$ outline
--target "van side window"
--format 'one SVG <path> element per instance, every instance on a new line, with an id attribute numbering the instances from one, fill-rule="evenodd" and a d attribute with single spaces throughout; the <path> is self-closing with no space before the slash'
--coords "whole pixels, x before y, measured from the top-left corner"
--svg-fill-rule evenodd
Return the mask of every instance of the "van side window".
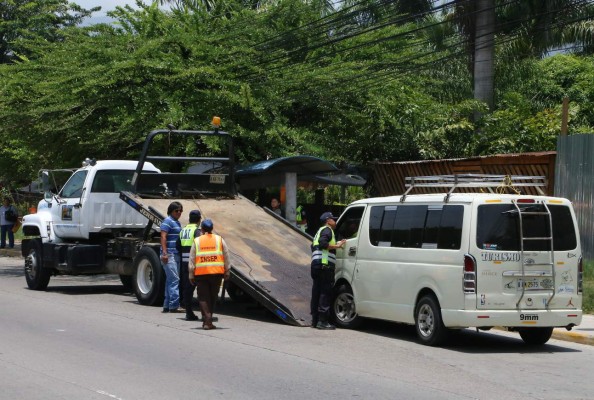
<path id="1" fill-rule="evenodd" d="M 409 206 L 399 206 L 392 237 L 392 247 L 407 247 L 420 248 L 422 247 L 426 216 L 428 207 L 425 205 L 413 205 Z"/>
<path id="2" fill-rule="evenodd" d="M 359 229 L 360 222 L 362 218 L 364 207 L 351 207 L 344 212 L 337 224 L 335 235 L 337 240 L 353 238 L 357 236 Z"/>
<path id="3" fill-rule="evenodd" d="M 380 247 L 388 247 L 442 249 L 459 249 L 461 245 L 462 226 L 464 207 L 459 205 L 399 205 L 397 206 L 375 206 L 371 207 L 369 232 L 371 244 Z"/>

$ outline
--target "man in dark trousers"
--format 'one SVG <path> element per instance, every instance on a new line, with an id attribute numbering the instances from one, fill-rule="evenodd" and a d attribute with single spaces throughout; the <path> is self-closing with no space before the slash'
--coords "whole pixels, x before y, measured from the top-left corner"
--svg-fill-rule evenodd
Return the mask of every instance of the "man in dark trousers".
<path id="1" fill-rule="evenodd" d="M 320 220 L 323 225 L 318 231 L 314 237 L 311 247 L 312 251 L 311 264 L 311 276 L 313 280 L 311 304 L 312 326 L 318 329 L 327 330 L 335 329 L 334 325 L 329 323 L 330 305 L 335 276 L 336 249 L 342 247 L 346 241 L 344 239 L 337 243 L 335 239 L 334 232 L 337 218 L 333 216 L 331 212 L 326 212 L 321 215 Z"/>
<path id="2" fill-rule="evenodd" d="M 192 283 L 197 283 L 198 287 L 198 296 L 201 313 L 202 313 L 203 329 L 208 330 L 217 328 L 212 323 L 215 302 L 220 289 L 223 278 L 228 279 L 230 265 L 227 245 L 221 236 L 212 233 L 214 226 L 210 219 L 204 219 L 201 224 L 202 235 L 196 238 L 190 250 L 188 273 L 189 278 Z"/>
<path id="3" fill-rule="evenodd" d="M 197 321 L 198 317 L 194 313 L 192 309 L 192 302 L 195 286 L 190 282 L 188 274 L 188 268 L 190 251 L 195 238 L 201 234 L 199 227 L 201 219 L 201 214 L 199 210 L 192 210 L 189 214 L 189 224 L 182 229 L 179 236 L 180 240 L 181 263 L 180 282 L 180 294 L 181 302 L 186 311 L 186 321 Z"/>

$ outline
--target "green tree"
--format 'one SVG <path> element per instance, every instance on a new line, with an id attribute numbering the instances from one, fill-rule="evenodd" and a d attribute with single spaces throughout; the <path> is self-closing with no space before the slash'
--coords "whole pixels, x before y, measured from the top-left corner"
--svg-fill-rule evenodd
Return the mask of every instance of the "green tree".
<path id="1" fill-rule="evenodd" d="M 60 31 L 64 28 L 77 25 L 94 12 L 100 10 L 99 6 L 88 10 L 66 0 L 44 0 L 40 1 L 20 0 L 3 0 L 0 4 L 0 14 L 2 18 L 0 22 L 0 63 L 7 63 L 23 57 L 27 57 L 31 55 L 22 41 L 40 38 L 52 42 L 59 40 L 63 37 Z"/>

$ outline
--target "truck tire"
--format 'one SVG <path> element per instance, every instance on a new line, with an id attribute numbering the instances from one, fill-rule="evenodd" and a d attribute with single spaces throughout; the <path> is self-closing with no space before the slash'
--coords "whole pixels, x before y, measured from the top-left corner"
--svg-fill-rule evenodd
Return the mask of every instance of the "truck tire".
<path id="1" fill-rule="evenodd" d="M 418 338 L 423 345 L 436 346 L 442 343 L 446 340 L 448 334 L 448 330 L 444 325 L 441 316 L 441 310 L 437 299 L 432 295 L 424 295 L 419 301 L 415 309 L 415 326 Z"/>
<path id="2" fill-rule="evenodd" d="M 342 284 L 336 289 L 331 309 L 331 314 L 336 325 L 341 328 L 354 329 L 358 328 L 362 322 L 362 318 L 357 314 L 353 292 L 350 286 L 345 284 Z"/>
<path id="3" fill-rule="evenodd" d="M 32 290 L 45 290 L 47 287 L 52 273 L 51 269 L 45 268 L 43 267 L 42 240 L 36 239 L 28 242 L 27 256 L 25 258 L 25 276 L 28 287 Z"/>
<path id="4" fill-rule="evenodd" d="M 164 299 L 164 289 L 165 281 L 164 272 L 157 254 L 154 250 L 148 247 L 143 247 L 137 254 L 134 261 L 134 272 L 132 280 L 133 288 L 136 296 L 140 304 L 152 306 L 161 306 Z"/>
<path id="5" fill-rule="evenodd" d="M 227 285 L 226 289 L 229 296 L 234 302 L 241 303 L 246 303 L 251 301 L 253 299 L 246 292 L 234 283 L 230 281 L 226 283 Z"/>

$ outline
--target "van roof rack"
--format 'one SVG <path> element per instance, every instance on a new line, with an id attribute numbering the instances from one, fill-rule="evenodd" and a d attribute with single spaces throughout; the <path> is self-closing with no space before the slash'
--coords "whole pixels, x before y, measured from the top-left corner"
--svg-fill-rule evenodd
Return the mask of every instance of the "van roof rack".
<path id="1" fill-rule="evenodd" d="M 408 194 L 415 188 L 449 188 L 444 201 L 447 202 L 450 196 L 456 189 L 461 188 L 487 189 L 491 193 L 505 194 L 511 191 L 516 194 L 522 194 L 518 188 L 525 187 L 533 187 L 541 195 L 545 195 L 542 189 L 547 187 L 547 180 L 545 176 L 511 175 L 469 174 L 454 174 L 452 175 L 440 175 L 426 176 L 406 177 L 405 182 L 406 192 L 402 196 L 400 201 L 403 202 Z"/>

